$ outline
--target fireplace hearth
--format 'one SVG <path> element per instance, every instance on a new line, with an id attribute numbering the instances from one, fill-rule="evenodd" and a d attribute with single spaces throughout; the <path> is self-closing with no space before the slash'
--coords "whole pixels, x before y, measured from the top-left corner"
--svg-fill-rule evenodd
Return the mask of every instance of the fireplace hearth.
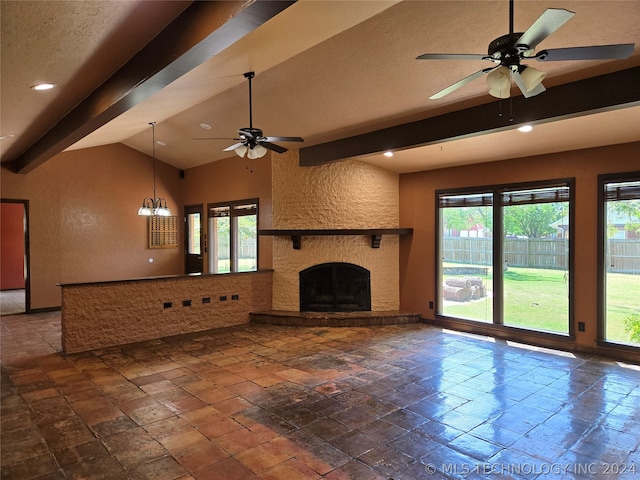
<path id="1" fill-rule="evenodd" d="M 342 312 L 371 311 L 370 273 L 367 269 L 354 264 L 337 262 L 316 265 L 299 272 L 300 282 L 300 312 Z"/>

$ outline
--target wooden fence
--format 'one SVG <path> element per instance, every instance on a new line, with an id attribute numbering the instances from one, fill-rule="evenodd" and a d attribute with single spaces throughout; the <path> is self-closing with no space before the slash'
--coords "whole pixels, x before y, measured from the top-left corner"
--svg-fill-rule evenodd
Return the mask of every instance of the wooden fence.
<path id="1" fill-rule="evenodd" d="M 606 251 L 606 264 L 608 272 L 625 273 L 631 273 L 640 274 L 640 240 L 628 240 L 610 239 L 608 242 L 608 247 Z"/>
<path id="2" fill-rule="evenodd" d="M 568 241 L 564 239 L 504 239 L 504 253 L 505 261 L 508 266 L 520 267 L 554 269 L 568 269 Z M 492 264 L 492 238 L 470 238 L 450 237 L 444 239 L 442 246 L 442 255 L 445 262 L 488 266 Z M 609 239 L 607 248 L 606 264 L 609 272 L 640 274 L 640 240 L 621 240 Z"/>

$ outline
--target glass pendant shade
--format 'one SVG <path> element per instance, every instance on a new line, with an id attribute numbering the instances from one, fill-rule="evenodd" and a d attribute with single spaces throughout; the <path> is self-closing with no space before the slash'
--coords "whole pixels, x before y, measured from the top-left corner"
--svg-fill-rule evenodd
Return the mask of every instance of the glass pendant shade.
<path id="1" fill-rule="evenodd" d="M 139 216 L 151 216 L 152 214 L 152 209 L 143 202 L 142 206 L 139 208 L 138 213 Z"/>
<path id="2" fill-rule="evenodd" d="M 489 87 L 489 94 L 497 98 L 509 98 L 510 94 L 510 71 L 508 67 L 501 66 L 491 71 L 487 76 L 487 83 Z"/>
<path id="3" fill-rule="evenodd" d="M 538 86 L 546 76 L 546 72 L 540 71 L 528 66 L 526 66 L 520 73 L 523 80 L 525 86 L 528 92 L 532 90 Z"/>
<path id="4" fill-rule="evenodd" d="M 158 216 L 171 216 L 171 214 L 170 210 L 166 205 L 166 200 L 165 200 L 161 198 L 157 200 L 157 204 L 154 209 L 154 214 Z"/>
<path id="5" fill-rule="evenodd" d="M 233 151 L 240 157 L 244 157 L 244 156 L 247 151 L 247 146 L 243 144 L 239 146 Z"/>
<path id="6" fill-rule="evenodd" d="M 496 98 L 505 99 L 510 97 L 510 88 L 509 90 L 508 88 L 503 90 L 489 89 L 489 94 Z"/>

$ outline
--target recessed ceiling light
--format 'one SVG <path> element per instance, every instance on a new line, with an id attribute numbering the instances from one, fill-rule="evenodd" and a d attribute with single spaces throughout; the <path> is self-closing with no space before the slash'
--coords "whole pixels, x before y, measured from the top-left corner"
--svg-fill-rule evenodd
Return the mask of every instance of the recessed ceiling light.
<path id="1" fill-rule="evenodd" d="M 521 132 L 530 132 L 533 130 L 533 126 L 529 125 L 524 125 L 520 127 L 517 129 Z"/>
<path id="2" fill-rule="evenodd" d="M 212 126 L 206 123 L 200 123 L 200 127 L 206 130 L 211 130 L 212 128 Z"/>
<path id="3" fill-rule="evenodd" d="M 39 91 L 52 89 L 56 87 L 56 84 L 50 83 L 40 83 L 42 84 L 37 84 L 30 87 L 34 90 L 38 90 Z"/>
<path id="4" fill-rule="evenodd" d="M 391 151 L 387 151 L 383 154 L 384 156 L 389 158 L 394 156 L 394 153 Z"/>

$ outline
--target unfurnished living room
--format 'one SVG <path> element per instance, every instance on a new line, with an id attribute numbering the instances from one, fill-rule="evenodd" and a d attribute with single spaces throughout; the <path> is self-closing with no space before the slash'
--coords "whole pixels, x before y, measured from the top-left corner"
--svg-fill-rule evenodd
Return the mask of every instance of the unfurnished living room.
<path id="1" fill-rule="evenodd" d="M 640 456 L 640 2 L 556 0 L 220 1 L 1 1 L 1 342 L 0 479 L 15 479 L 382 480 L 457 479 L 638 478 Z"/>

